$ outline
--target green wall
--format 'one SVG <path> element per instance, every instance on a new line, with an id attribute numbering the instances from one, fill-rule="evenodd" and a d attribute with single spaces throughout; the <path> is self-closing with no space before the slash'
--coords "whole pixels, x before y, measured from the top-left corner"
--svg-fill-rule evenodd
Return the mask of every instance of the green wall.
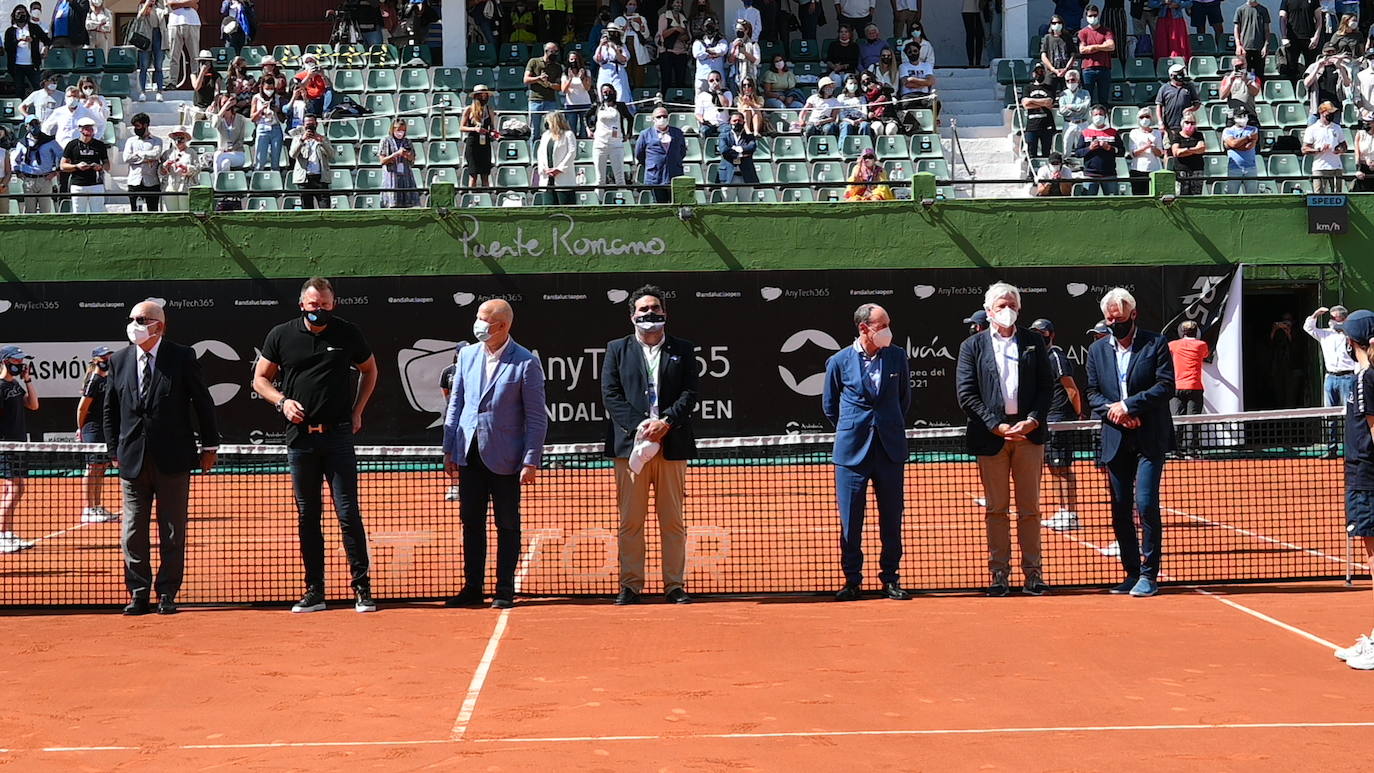
<path id="1" fill-rule="evenodd" d="M 1305 203 L 1300 195 L 1184 198 L 1168 204 L 1149 197 L 1040 200 L 952 200 L 925 207 L 917 202 L 694 206 L 691 220 L 680 221 L 677 207 L 476 209 L 436 210 L 293 212 L 213 214 L 35 215 L 0 217 L 0 274 L 7 282 L 82 280 L 398 275 L 699 270 L 1107 265 L 1118 264 L 1344 264 L 1342 293 L 1348 305 L 1374 305 L 1374 196 L 1351 196 L 1349 235 L 1308 236 Z"/>

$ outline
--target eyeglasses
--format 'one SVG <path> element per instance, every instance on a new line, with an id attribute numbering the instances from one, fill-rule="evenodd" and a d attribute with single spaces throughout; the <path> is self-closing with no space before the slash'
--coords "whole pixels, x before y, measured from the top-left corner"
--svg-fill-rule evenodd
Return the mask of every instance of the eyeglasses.
<path id="1" fill-rule="evenodd" d="M 128 321 L 139 325 L 146 325 L 160 321 L 154 318 L 145 316 L 128 317 Z"/>

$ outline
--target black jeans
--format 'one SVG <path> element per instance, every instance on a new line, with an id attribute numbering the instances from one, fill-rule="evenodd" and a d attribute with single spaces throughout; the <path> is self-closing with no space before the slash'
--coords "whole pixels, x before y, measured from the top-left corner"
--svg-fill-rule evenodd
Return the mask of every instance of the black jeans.
<path id="1" fill-rule="evenodd" d="M 22 100 L 40 87 L 40 75 L 37 67 L 30 65 L 16 65 L 9 69 L 14 83 L 15 92 L 18 98 Z"/>
<path id="2" fill-rule="evenodd" d="M 322 432 L 305 432 L 299 447 L 288 448 L 288 462 L 298 514 L 298 533 L 306 585 L 323 589 L 325 577 L 324 541 L 321 521 L 323 510 L 322 485 L 327 481 L 330 487 L 346 553 L 349 561 L 353 588 L 369 587 L 370 561 L 366 533 L 358 503 L 357 486 L 357 468 L 351 421 L 325 426 Z"/>
<path id="3" fill-rule="evenodd" d="M 670 52 L 665 52 L 659 55 L 659 63 L 661 74 L 661 84 L 664 89 L 677 88 L 688 88 L 693 85 L 688 77 L 688 71 L 689 53 L 678 54 Z"/>
<path id="4" fill-rule="evenodd" d="M 970 13 L 964 12 L 962 17 L 966 35 L 966 52 L 969 67 L 976 67 L 981 65 L 985 42 L 985 29 L 981 13 L 976 12 Z"/>
<path id="5" fill-rule="evenodd" d="M 1176 390 L 1172 403 L 1172 411 L 1174 415 L 1180 416 L 1201 415 L 1204 411 L 1204 391 L 1200 390 Z M 1198 450 L 1198 435 L 1201 429 L 1196 425 L 1184 425 L 1178 430 L 1180 449 L 1184 453 L 1192 453 Z"/>
<path id="6" fill-rule="evenodd" d="M 1051 127 L 1043 130 L 1024 130 L 1023 137 L 1028 157 L 1035 158 L 1047 157 L 1053 148 L 1053 140 L 1056 130 Z"/>
<path id="7" fill-rule="evenodd" d="M 520 486 L 518 474 L 503 475 L 492 472 L 483 464 L 475 439 L 459 474 L 460 518 L 462 523 L 465 585 L 472 590 L 484 587 L 487 552 L 486 519 L 490 502 L 497 530 L 497 560 L 495 598 L 513 599 L 515 591 L 514 582 L 521 546 L 521 531 L 519 510 Z"/>
<path id="8" fill-rule="evenodd" d="M 144 202 L 143 211 L 155 212 L 161 210 L 160 203 L 161 197 L 156 195 L 143 196 L 129 195 L 130 211 L 140 211 L 139 201 Z M 157 193 L 161 191 L 161 185 L 128 185 L 128 191 L 132 194 L 141 192 L 152 193 Z"/>
<path id="9" fill-rule="evenodd" d="M 305 182 L 300 185 L 302 192 L 302 209 L 330 208 L 329 194 L 325 193 L 317 193 L 313 191 L 325 191 L 329 190 L 329 184 L 323 180 L 321 174 L 307 174 Z"/>

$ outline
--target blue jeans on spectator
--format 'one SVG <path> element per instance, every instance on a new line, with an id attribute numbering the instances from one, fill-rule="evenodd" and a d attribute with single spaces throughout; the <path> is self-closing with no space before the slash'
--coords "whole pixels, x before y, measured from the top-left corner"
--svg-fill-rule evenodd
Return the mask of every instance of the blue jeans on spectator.
<path id="1" fill-rule="evenodd" d="M 1340 375 L 1328 372 L 1325 376 L 1323 387 L 1323 403 L 1324 407 L 1344 406 L 1354 390 L 1355 384 L 1355 378 L 1353 374 Z M 1334 457 L 1344 433 L 1343 418 L 1335 417 L 1329 420 L 1331 429 L 1327 448 L 1328 456 Z"/>
<path id="2" fill-rule="evenodd" d="M 164 54 L 162 46 L 163 42 L 160 29 L 154 28 L 151 32 L 152 44 L 150 50 L 138 52 L 139 84 L 140 93 L 146 92 L 147 86 L 147 75 L 150 68 L 152 69 L 154 82 L 158 91 L 162 91 L 164 83 L 163 74 L 163 62 Z"/>
<path id="3" fill-rule="evenodd" d="M 852 124 L 845 122 L 841 122 L 839 130 L 839 135 L 841 143 L 842 148 L 846 138 L 850 136 L 867 136 L 872 137 L 872 133 L 870 129 L 870 125 L 868 121 L 862 121 L 857 124 Z"/>
<path id="4" fill-rule="evenodd" d="M 712 124 L 699 123 L 698 135 L 702 138 L 709 138 L 718 137 L 720 133 L 720 128 L 718 125 Z"/>
<path id="5" fill-rule="evenodd" d="M 527 118 L 531 128 L 531 146 L 537 148 L 541 137 L 544 119 L 548 113 L 562 109 L 561 101 L 557 98 L 547 101 L 529 100 Z"/>
<path id="6" fill-rule="evenodd" d="M 1081 73 L 1083 86 L 1090 96 L 1090 103 L 1110 106 L 1110 102 L 1112 83 L 1111 68 L 1084 68 Z"/>
<path id="7" fill-rule="evenodd" d="M 1115 195 L 1117 191 L 1116 183 L 1112 183 L 1096 181 L 1095 178 L 1085 176 L 1080 182 L 1084 187 L 1085 195 Z"/>
<path id="8" fill-rule="evenodd" d="M 1056 130 L 1052 127 L 1044 130 L 1024 130 L 1023 135 L 1027 156 L 1033 158 L 1040 158 L 1047 157 L 1053 148 L 1053 138 Z"/>
<path id="9" fill-rule="evenodd" d="M 380 45 L 384 43 L 384 33 L 382 29 L 375 29 L 375 30 L 360 33 L 362 43 L 368 46 Z"/>
<path id="10" fill-rule="evenodd" d="M 1113 528 L 1119 545 L 1121 561 L 1127 575 L 1131 577 L 1146 577 L 1157 582 L 1162 550 L 1162 522 L 1159 497 L 1164 459 L 1152 459 L 1141 455 L 1135 450 L 1133 442 L 1124 438 L 1116 456 L 1106 465 L 1109 479 Z M 1137 534 L 1134 512 L 1139 512 L 1141 533 Z"/>
<path id="11" fill-rule="evenodd" d="M 582 138 L 586 138 L 583 133 L 585 115 L 592 105 L 588 104 L 586 105 L 569 105 L 565 106 L 563 113 L 575 137 Z"/>
<path id="12" fill-rule="evenodd" d="M 288 462 L 298 514 L 298 535 L 307 586 L 323 588 L 325 577 L 325 547 L 321 521 L 323 510 L 322 485 L 328 481 L 351 572 L 352 584 L 355 588 L 369 584 L 370 562 L 366 534 L 358 503 L 357 468 L 351 421 L 325 427 L 323 432 L 305 432 L 303 438 L 308 447 L 288 448 Z"/>
<path id="13" fill-rule="evenodd" d="M 1235 194 L 1242 191 L 1247 194 L 1258 194 L 1258 181 L 1254 179 L 1258 176 L 1257 166 L 1244 167 L 1238 166 L 1233 162 L 1228 162 L 1228 176 L 1232 179 L 1226 183 L 1225 190 L 1227 194 Z M 1238 178 L 1252 178 L 1250 179 L 1236 179 Z"/>
<path id="14" fill-rule="evenodd" d="M 283 143 L 283 130 L 279 123 L 266 130 L 259 124 L 254 144 L 255 148 L 255 160 L 254 169 L 260 171 L 277 169 L 280 161 Z"/>

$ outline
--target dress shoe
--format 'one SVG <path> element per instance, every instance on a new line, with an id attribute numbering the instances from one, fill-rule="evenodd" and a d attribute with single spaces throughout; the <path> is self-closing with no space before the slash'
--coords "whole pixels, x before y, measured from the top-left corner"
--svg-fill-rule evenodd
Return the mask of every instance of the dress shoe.
<path id="1" fill-rule="evenodd" d="M 123 608 L 122 614 L 128 616 L 136 616 L 149 614 L 151 610 L 149 600 L 145 598 L 134 597 L 130 603 Z"/>
<path id="2" fill-rule="evenodd" d="M 685 592 L 685 590 L 679 587 L 674 589 L 666 594 L 666 601 L 675 604 L 689 604 L 694 602 L 693 598 Z"/>
<path id="3" fill-rule="evenodd" d="M 615 598 L 614 605 L 626 605 L 638 603 L 640 599 L 639 593 L 627 587 L 623 587 Z"/>
<path id="4" fill-rule="evenodd" d="M 513 598 L 497 596 L 493 601 L 490 608 L 497 609 L 512 609 L 515 605 Z"/>
<path id="5" fill-rule="evenodd" d="M 846 583 L 835 595 L 835 600 L 843 602 L 859 600 L 861 595 L 860 586 L 857 584 L 852 584 Z"/>
<path id="6" fill-rule="evenodd" d="M 470 606 L 478 606 L 482 604 L 484 600 L 484 594 L 482 589 L 469 586 L 464 586 L 457 595 L 451 597 L 445 601 L 445 606 L 451 608 Z"/>
<path id="7" fill-rule="evenodd" d="M 1110 589 L 1109 592 L 1114 595 L 1125 595 L 1130 593 L 1137 583 L 1139 578 L 1133 576 L 1126 579 L 1126 580 Z"/>
<path id="8" fill-rule="evenodd" d="M 896 600 L 907 600 L 911 598 L 910 593 L 902 588 L 897 582 L 885 583 L 882 593 L 885 598 Z"/>
<path id="9" fill-rule="evenodd" d="M 179 610 L 175 602 L 174 596 L 169 595 L 165 595 L 160 598 L 157 607 L 157 614 L 162 615 L 170 615 L 177 614 Z"/>

